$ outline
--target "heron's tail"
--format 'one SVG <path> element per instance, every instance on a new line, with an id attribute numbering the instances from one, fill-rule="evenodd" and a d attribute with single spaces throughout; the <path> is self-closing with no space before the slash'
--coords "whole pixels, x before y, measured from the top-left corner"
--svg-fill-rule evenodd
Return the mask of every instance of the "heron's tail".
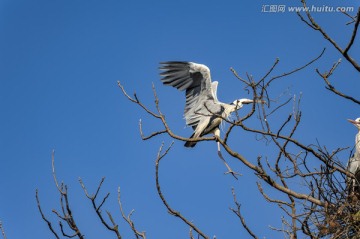
<path id="1" fill-rule="evenodd" d="M 194 142 L 188 141 L 183 145 L 186 147 L 196 147 L 194 146 L 198 143 L 196 142 Z M 193 133 L 190 137 L 190 138 L 194 138 L 195 133 Z"/>

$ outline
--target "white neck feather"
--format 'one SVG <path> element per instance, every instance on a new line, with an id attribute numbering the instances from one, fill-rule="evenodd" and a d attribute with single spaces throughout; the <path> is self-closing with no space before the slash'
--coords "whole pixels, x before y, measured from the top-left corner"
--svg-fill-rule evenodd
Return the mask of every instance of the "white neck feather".
<path id="1" fill-rule="evenodd" d="M 360 131 L 359 131 L 356 136 L 355 139 L 355 157 L 358 158 L 360 157 Z"/>
<path id="2" fill-rule="evenodd" d="M 223 116 L 224 118 L 228 118 L 231 113 L 235 111 L 236 111 L 236 105 L 227 104 L 223 103 L 222 106 L 223 106 L 225 110 L 224 109 Z"/>

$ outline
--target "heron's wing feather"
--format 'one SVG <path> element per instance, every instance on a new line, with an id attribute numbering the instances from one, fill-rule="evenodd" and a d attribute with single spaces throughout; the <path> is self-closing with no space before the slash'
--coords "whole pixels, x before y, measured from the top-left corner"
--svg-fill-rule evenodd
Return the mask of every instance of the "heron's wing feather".
<path id="1" fill-rule="evenodd" d="M 203 117 L 199 122 L 197 125 L 196 129 L 194 131 L 194 138 L 197 138 L 201 136 L 201 135 L 204 131 L 208 125 L 210 121 L 210 118 L 212 117 Z"/>
<path id="2" fill-rule="evenodd" d="M 197 125 L 199 121 L 206 117 L 211 118 L 217 115 L 222 115 L 224 108 L 221 104 L 218 103 L 213 100 L 209 100 L 200 105 L 198 105 L 192 109 L 191 114 L 188 114 L 188 117 L 186 118 L 187 124 L 193 126 L 193 125 Z"/>
<path id="3" fill-rule="evenodd" d="M 212 92 L 215 102 L 219 102 L 217 97 L 217 93 L 218 81 L 215 81 L 211 83 Z"/>
<path id="4" fill-rule="evenodd" d="M 210 71 L 208 67 L 204 65 L 191 62 L 168 61 L 170 62 L 162 62 L 160 68 L 163 72 L 159 73 L 162 77 L 161 81 L 166 85 L 172 86 L 182 91 L 186 89 L 186 101 L 184 113 L 187 125 L 196 125 L 202 117 L 202 114 L 209 114 L 205 107 L 206 112 L 204 113 L 204 103 L 209 104 L 209 106 L 213 105 L 215 99 L 211 81 Z"/>

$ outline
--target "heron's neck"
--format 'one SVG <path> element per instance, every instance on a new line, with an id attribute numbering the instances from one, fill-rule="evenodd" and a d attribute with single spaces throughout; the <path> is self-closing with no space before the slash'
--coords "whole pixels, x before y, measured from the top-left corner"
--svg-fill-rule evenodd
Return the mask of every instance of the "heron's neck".
<path id="1" fill-rule="evenodd" d="M 234 105 L 223 103 L 221 103 L 221 104 L 224 109 L 222 113 L 222 117 L 227 118 L 231 115 L 230 114 L 236 110 L 236 106 Z"/>
<path id="2" fill-rule="evenodd" d="M 360 156 L 360 131 L 359 131 L 356 136 L 355 139 L 355 154 L 356 156 Z"/>
<path id="3" fill-rule="evenodd" d="M 236 105 L 228 104 L 223 104 L 223 105 L 225 109 L 225 113 L 228 115 L 232 113 L 237 110 L 236 107 Z"/>

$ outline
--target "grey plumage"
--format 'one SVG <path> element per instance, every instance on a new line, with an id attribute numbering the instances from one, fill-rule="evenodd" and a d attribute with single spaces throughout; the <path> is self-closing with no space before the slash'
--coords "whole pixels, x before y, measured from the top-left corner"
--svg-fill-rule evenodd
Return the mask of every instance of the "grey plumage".
<path id="1" fill-rule="evenodd" d="M 360 118 L 355 119 L 357 120 L 347 120 L 351 123 L 358 129 L 358 133 L 356 134 L 355 141 L 355 151 L 352 157 L 348 160 L 347 170 L 355 176 L 355 179 L 351 178 L 347 179 L 348 189 L 349 187 L 349 192 L 355 192 L 359 194 L 360 194 Z"/>
<path id="2" fill-rule="evenodd" d="M 187 125 L 193 127 L 194 131 L 190 138 L 197 138 L 207 134 L 213 133 L 217 136 L 220 136 L 219 126 L 222 121 L 222 117 L 226 118 L 233 112 L 241 108 L 245 104 L 253 103 L 253 100 L 247 99 L 242 99 L 234 101 L 232 104 L 226 104 L 218 101 L 217 94 L 217 90 L 218 82 L 211 82 L 211 77 L 209 68 L 204 65 L 191 62 L 171 61 L 166 62 L 162 62 L 160 68 L 163 71 L 159 74 L 162 76 L 161 80 L 165 85 L 169 85 L 174 87 L 181 91 L 185 91 L 186 100 L 184 112 L 184 115 Z M 185 143 L 185 147 L 194 147 L 197 143 L 189 141 Z"/>

